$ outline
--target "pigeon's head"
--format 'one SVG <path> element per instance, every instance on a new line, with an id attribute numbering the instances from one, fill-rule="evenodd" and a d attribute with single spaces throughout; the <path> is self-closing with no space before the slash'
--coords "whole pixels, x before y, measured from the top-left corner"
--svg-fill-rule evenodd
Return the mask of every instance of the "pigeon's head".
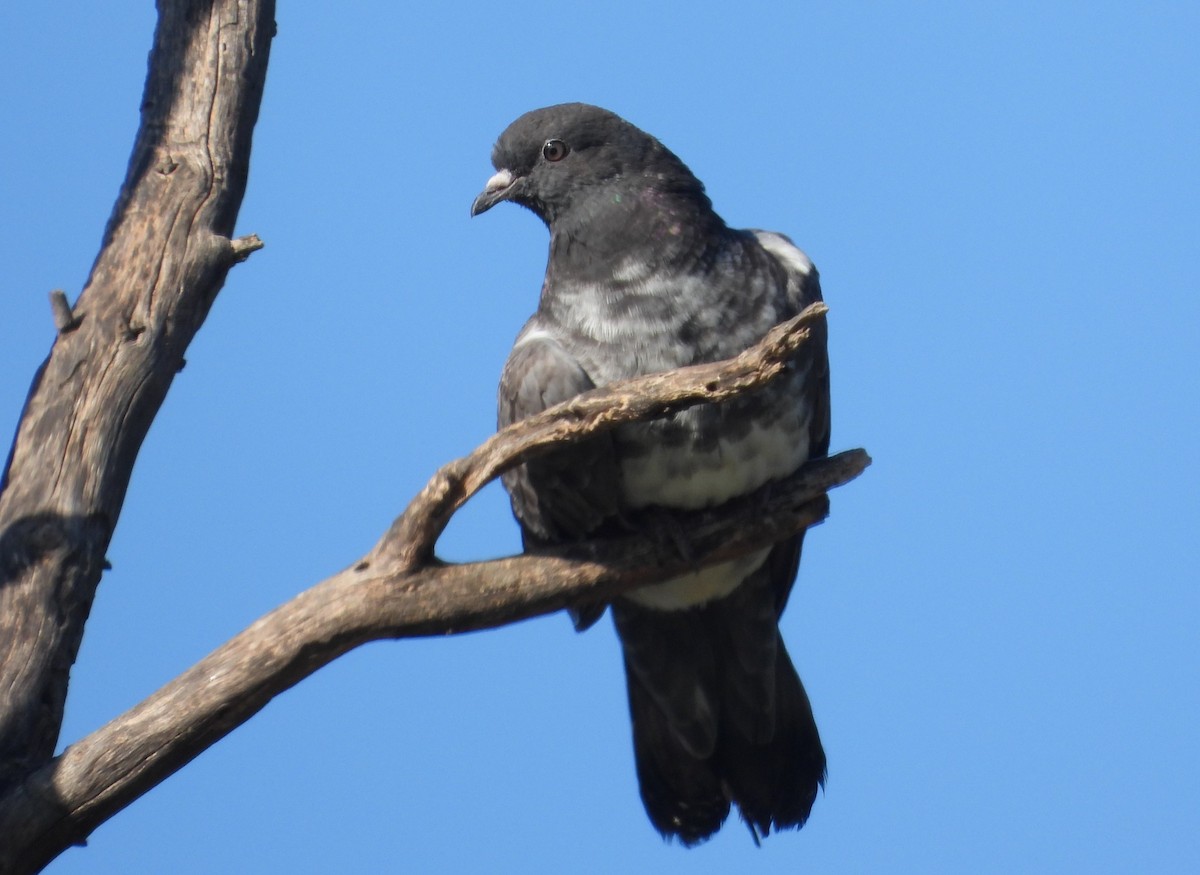
<path id="1" fill-rule="evenodd" d="M 502 133 L 493 150 L 492 161 L 496 171 L 471 206 L 471 215 L 478 215 L 504 200 L 526 206 L 550 225 L 566 215 L 593 212 L 645 191 L 676 194 L 710 206 L 702 185 L 673 153 L 654 138 L 606 109 L 580 103 L 568 103 L 531 111 L 517 119 Z"/>

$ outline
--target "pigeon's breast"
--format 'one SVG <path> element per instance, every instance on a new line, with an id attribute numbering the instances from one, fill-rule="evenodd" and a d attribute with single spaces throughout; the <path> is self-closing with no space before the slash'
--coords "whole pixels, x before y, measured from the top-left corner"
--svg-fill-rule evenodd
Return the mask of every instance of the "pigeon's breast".
<path id="1" fill-rule="evenodd" d="M 754 490 L 770 481 L 793 473 L 808 457 L 810 410 L 788 387 L 801 384 L 801 373 L 764 393 L 766 397 L 719 407 L 705 406 L 685 411 L 661 422 L 635 426 L 617 432 L 623 499 L 629 507 L 659 506 L 686 509 L 709 507 Z M 765 561 L 770 549 L 764 550 L 631 592 L 626 597 L 646 607 L 662 610 L 685 609 L 727 596 Z"/>
<path id="2" fill-rule="evenodd" d="M 684 509 L 710 507 L 759 488 L 770 480 L 790 475 L 808 458 L 810 411 L 799 392 L 804 373 L 793 372 L 756 397 L 719 406 L 707 405 L 686 410 L 660 421 L 624 427 L 617 432 L 618 455 L 621 465 L 623 498 L 627 506 L 637 508 L 653 505 Z"/>
<path id="3" fill-rule="evenodd" d="M 783 291 L 769 274 L 759 271 L 742 277 L 731 274 L 733 264 L 711 274 L 647 272 L 646 266 L 632 259 L 614 271 L 610 282 L 555 282 L 552 295 L 545 295 L 538 315 L 573 354 L 598 387 L 620 379 L 733 357 L 759 340 L 777 323 L 791 314 Z"/>
<path id="4" fill-rule="evenodd" d="M 597 386 L 634 376 L 728 358 L 749 347 L 792 311 L 785 289 L 769 271 L 745 271 L 736 251 L 708 274 L 662 275 L 640 271 L 636 262 L 625 264 L 608 284 L 558 284 L 544 314 Z M 722 405 L 701 405 L 652 422 L 624 426 L 615 431 L 623 505 L 633 509 L 654 506 L 692 510 L 714 506 L 792 473 L 808 458 L 811 411 L 804 395 L 806 367 L 796 364 L 764 390 Z M 726 596 L 764 562 L 769 550 L 763 551 L 632 592 L 627 598 L 663 611 L 687 608 Z"/>

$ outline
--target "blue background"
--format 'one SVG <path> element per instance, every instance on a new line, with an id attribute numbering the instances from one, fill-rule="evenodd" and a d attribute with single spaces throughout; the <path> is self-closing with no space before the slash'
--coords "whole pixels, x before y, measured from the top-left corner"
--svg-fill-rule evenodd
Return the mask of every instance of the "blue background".
<path id="1" fill-rule="evenodd" d="M 239 233 L 259 232 L 268 246 L 233 271 L 144 445 L 73 678 L 63 742 L 79 738 L 134 704 L 269 609 L 362 555 L 438 465 L 470 450 L 493 430 L 495 381 L 512 339 L 537 300 L 547 236 L 536 218 L 511 206 L 468 220 L 496 135 L 523 110 L 570 99 L 603 104 L 656 135 L 690 164 L 729 223 L 788 232 L 819 265 L 830 307 L 835 450 L 864 445 L 876 461 L 862 479 L 834 493 L 831 519 L 811 535 L 783 631 L 811 694 L 830 759 L 829 785 L 803 832 L 770 838 L 759 851 L 738 823 L 690 853 L 660 841 L 637 800 L 618 647 L 608 622 L 579 637 L 562 616 L 451 639 L 372 643 L 307 680 L 51 865 L 55 875 L 77 872 L 1187 872 L 1200 856 L 1198 490 L 1200 161 L 1200 11 L 1186 3 L 836 4 L 374 4 L 283 3 Z M 46 292 L 61 286 L 74 300 L 93 260 L 131 148 L 154 19 L 150 4 L 9 4 L 0 15 L 0 94 L 0 434 L 11 435 L 32 375 L 54 338 Z M 494 485 L 462 511 L 439 547 L 448 559 L 489 558 L 519 549 L 504 496 Z"/>

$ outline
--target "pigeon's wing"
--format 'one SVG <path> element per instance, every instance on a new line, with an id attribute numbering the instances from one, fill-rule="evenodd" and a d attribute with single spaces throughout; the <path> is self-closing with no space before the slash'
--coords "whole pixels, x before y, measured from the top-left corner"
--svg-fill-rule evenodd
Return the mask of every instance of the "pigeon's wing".
<path id="1" fill-rule="evenodd" d="M 798 366 L 807 368 L 798 392 L 798 401 L 808 406 L 809 434 L 809 459 L 827 456 L 830 439 L 830 390 L 826 323 L 822 320 L 812 326 L 811 340 L 807 345 L 806 358 L 798 362 Z M 784 234 L 757 230 L 752 233 L 762 247 L 782 268 L 786 279 L 789 316 L 822 299 L 819 274 L 809 258 Z M 804 536 L 803 531 L 793 543 L 776 545 L 768 561 L 775 594 L 777 615 L 781 615 L 785 607 L 797 573 Z"/>
<path id="2" fill-rule="evenodd" d="M 584 538 L 618 515 L 620 472 L 612 436 L 609 432 L 528 462 L 502 475 L 526 548 Z M 595 387 L 591 378 L 558 341 L 542 332 L 527 328 L 519 338 L 503 370 L 498 396 L 498 426 L 504 427 Z M 576 604 L 568 610 L 577 629 L 581 631 L 595 623 L 604 613 L 606 603 Z"/>
<path id="3" fill-rule="evenodd" d="M 502 479 L 528 547 L 584 538 L 618 513 L 619 473 L 611 434 L 604 434 L 533 460 L 503 475 Z M 500 383 L 498 425 L 502 428 L 595 387 L 587 373 L 557 340 L 541 330 L 525 330 L 505 365 Z"/>

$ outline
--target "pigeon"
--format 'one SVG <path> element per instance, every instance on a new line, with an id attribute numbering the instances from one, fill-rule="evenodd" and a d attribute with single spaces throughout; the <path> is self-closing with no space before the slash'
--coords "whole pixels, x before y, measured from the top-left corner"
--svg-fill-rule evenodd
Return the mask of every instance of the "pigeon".
<path id="1" fill-rule="evenodd" d="M 581 393 L 625 378 L 730 358 L 761 339 L 768 330 L 821 298 L 818 274 L 809 258 L 781 233 L 729 228 L 713 209 L 703 185 L 680 159 L 655 138 L 610 111 L 579 102 L 528 111 L 502 132 L 491 153 L 495 172 L 471 206 L 472 217 L 506 200 L 529 209 L 550 229 L 548 261 L 537 310 L 521 330 L 503 369 L 498 394 L 500 428 Z M 735 805 L 756 841 L 774 831 L 804 825 L 826 776 L 826 760 L 810 703 L 780 635 L 779 622 L 798 570 L 803 533 L 766 549 L 626 593 L 606 605 L 579 605 L 571 614 L 582 631 L 610 607 L 623 650 L 639 792 L 652 825 L 665 837 L 691 847 L 714 835 Z M 720 405 L 701 405 L 646 423 L 631 424 L 524 464 L 503 477 L 527 551 L 628 530 L 655 510 L 708 508 L 755 490 L 827 452 L 831 428 L 826 334 L 822 323 L 790 369 L 760 392 Z"/>

